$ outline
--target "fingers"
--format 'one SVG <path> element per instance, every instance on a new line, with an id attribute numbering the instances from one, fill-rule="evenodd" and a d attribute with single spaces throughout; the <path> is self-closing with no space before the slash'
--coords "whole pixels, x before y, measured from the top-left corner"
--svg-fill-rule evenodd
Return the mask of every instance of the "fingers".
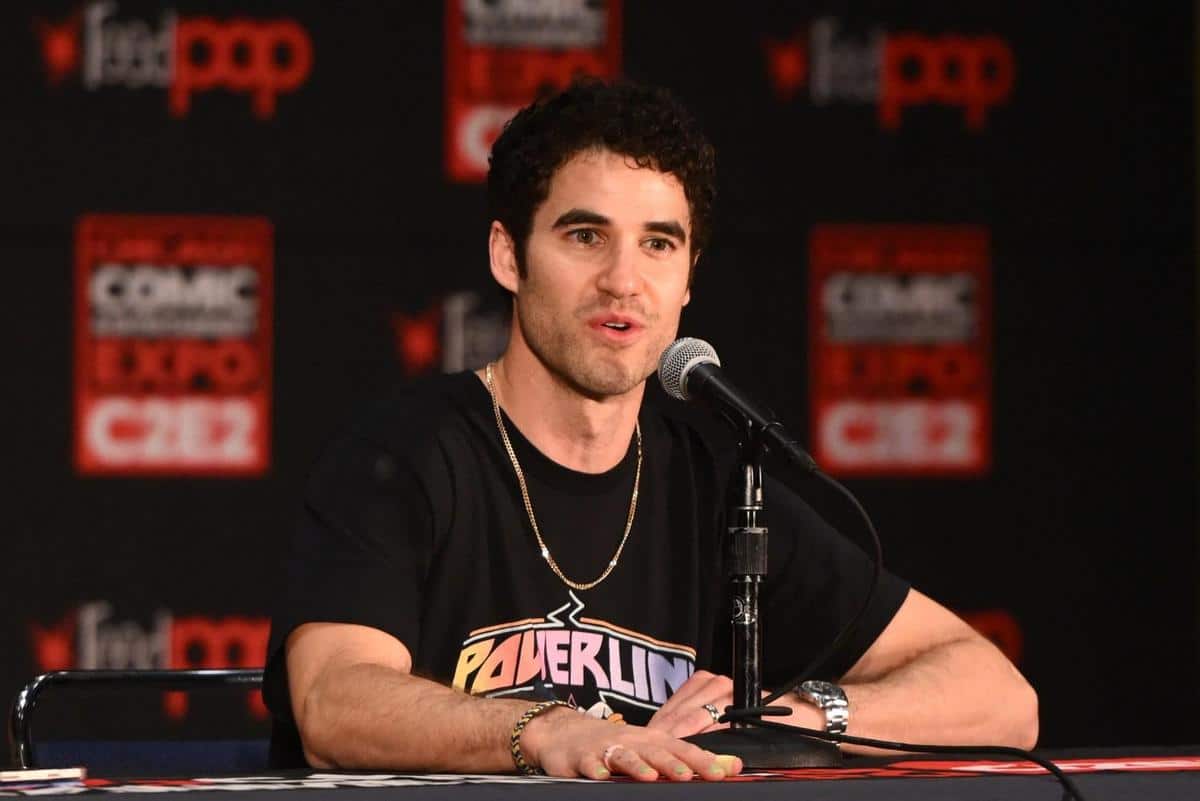
<path id="1" fill-rule="evenodd" d="M 728 677 L 701 670 L 695 672 L 667 701 L 659 711 L 669 711 L 679 708 L 701 705 L 727 692 L 732 698 L 732 680 Z"/>
<path id="2" fill-rule="evenodd" d="M 725 689 L 732 694 L 732 679 L 704 671 L 697 671 L 688 679 L 672 694 L 658 711 L 659 714 L 669 713 L 677 709 L 705 703 L 710 698 Z"/>
<path id="3" fill-rule="evenodd" d="M 662 730 L 674 737 L 684 737 L 703 732 L 726 728 L 728 724 L 718 724 L 711 713 L 704 706 L 711 703 L 718 711 L 717 715 L 723 714 L 726 706 L 732 704 L 732 680 L 727 677 L 698 671 L 658 710 L 647 727 Z"/>
<path id="4" fill-rule="evenodd" d="M 686 709 L 682 709 L 658 722 L 653 727 L 661 730 L 673 737 L 681 738 L 700 733 L 728 728 L 728 723 L 718 723 L 719 718 L 724 712 L 725 707 L 731 704 L 732 698 L 726 697 L 711 705 L 717 709 L 715 716 L 705 705 L 695 705 Z"/>
<path id="5" fill-rule="evenodd" d="M 730 724 L 719 722 L 720 716 L 724 714 L 725 706 L 719 706 L 716 704 L 706 704 L 699 709 L 694 715 L 697 721 L 696 726 L 701 727 L 699 732 L 705 732 L 728 728 Z M 730 703 L 733 699 L 729 699 Z"/>
<path id="6" fill-rule="evenodd" d="M 675 781 L 689 781 L 696 777 L 710 781 L 719 781 L 741 772 L 743 766 L 738 758 L 728 755 L 717 755 L 681 741 L 668 741 L 663 745 L 644 743 L 628 745 L 618 743 L 609 745 L 599 758 L 588 756 L 580 761 L 578 771 L 581 776 L 603 780 L 613 775 L 623 775 L 638 781 L 654 781 L 660 779 Z"/>
<path id="7" fill-rule="evenodd" d="M 657 774 L 668 779 L 678 781 L 690 781 L 693 777 L 694 773 L 691 767 L 669 750 L 665 748 L 652 748 L 643 749 L 640 755 L 645 762 L 654 768 Z"/>
<path id="8" fill-rule="evenodd" d="M 687 781 L 697 777 L 707 780 L 720 780 L 740 772 L 742 764 L 733 757 L 720 757 L 693 744 L 641 726 L 619 726 L 574 715 L 564 714 L 535 719 L 548 727 L 528 744 L 534 747 L 528 750 L 536 765 L 550 775 L 565 777 L 579 776 L 601 780 L 621 775 L 640 781 L 668 780 Z"/>
<path id="9" fill-rule="evenodd" d="M 718 755 L 683 741 L 672 741 L 664 746 L 644 746 L 638 749 L 639 759 L 653 769 L 655 776 L 674 781 L 687 781 L 697 777 L 709 781 L 719 781 L 741 772 L 743 766 L 739 758 L 729 755 Z M 647 779 L 651 775 L 644 772 L 634 778 Z"/>
<path id="10" fill-rule="evenodd" d="M 605 767 L 602 759 L 593 755 L 589 754 L 582 757 L 579 766 L 578 771 L 581 776 L 597 780 L 606 780 L 611 778 L 611 773 L 609 769 Z"/>
<path id="11" fill-rule="evenodd" d="M 659 772 L 653 767 L 633 748 L 619 744 L 607 747 L 602 761 L 615 774 L 623 774 L 640 781 L 655 781 L 659 776 Z"/>
<path id="12" fill-rule="evenodd" d="M 741 759 L 733 755 L 717 755 L 715 761 L 726 776 L 735 776 L 742 772 L 744 765 Z"/>
<path id="13" fill-rule="evenodd" d="M 739 758 L 729 755 L 717 755 L 692 744 L 680 741 L 681 748 L 676 751 L 677 756 L 692 768 L 695 774 L 701 778 L 711 781 L 718 781 L 741 772 L 743 766 Z"/>

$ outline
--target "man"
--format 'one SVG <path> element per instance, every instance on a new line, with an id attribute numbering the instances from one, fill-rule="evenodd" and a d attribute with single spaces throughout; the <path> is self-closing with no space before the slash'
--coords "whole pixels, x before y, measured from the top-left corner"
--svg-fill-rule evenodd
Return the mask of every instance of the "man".
<path id="1" fill-rule="evenodd" d="M 443 377 L 377 406 L 325 452 L 310 480 L 284 595 L 274 621 L 264 694 L 276 716 L 275 759 L 326 767 L 482 772 L 527 769 L 563 776 L 721 780 L 742 766 L 677 738 L 716 728 L 716 712 L 731 702 L 728 618 L 719 556 L 731 443 L 667 401 L 643 404 L 646 379 L 675 335 L 709 226 L 714 183 L 713 152 L 686 111 L 661 90 L 588 81 L 518 113 L 494 146 L 488 188 L 494 216 L 488 245 L 492 275 L 513 297 L 512 337 L 503 357 L 483 371 Z M 995 648 L 950 612 L 887 574 L 857 636 L 821 668 L 849 703 L 848 733 L 893 740 L 1032 746 L 1037 732 L 1036 698 L 1026 682 Z M 762 592 L 767 686 L 787 680 L 828 644 L 862 602 L 870 563 L 788 489 L 768 481 L 773 570 Z M 842 721 L 826 717 L 823 698 L 788 698 L 796 726 L 837 729 Z M 556 697 L 566 706 L 532 702 Z"/>

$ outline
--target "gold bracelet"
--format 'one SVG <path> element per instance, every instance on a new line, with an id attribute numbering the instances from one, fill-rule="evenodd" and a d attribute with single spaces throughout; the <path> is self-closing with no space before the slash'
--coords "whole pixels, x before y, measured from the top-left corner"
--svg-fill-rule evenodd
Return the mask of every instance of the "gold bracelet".
<path id="1" fill-rule="evenodd" d="M 550 700 L 538 703 L 526 711 L 517 722 L 513 728 L 510 740 L 510 748 L 512 757 L 517 770 L 526 775 L 540 775 L 545 772 L 539 768 L 533 767 L 527 763 L 521 750 L 520 739 L 523 732 L 528 723 L 539 715 L 557 706 L 571 708 L 570 704 L 559 700 Z"/>

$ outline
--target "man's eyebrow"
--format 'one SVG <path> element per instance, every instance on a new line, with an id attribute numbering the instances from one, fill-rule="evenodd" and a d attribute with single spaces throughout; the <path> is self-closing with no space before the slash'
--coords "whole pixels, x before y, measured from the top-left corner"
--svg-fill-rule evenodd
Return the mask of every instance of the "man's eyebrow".
<path id="1" fill-rule="evenodd" d="M 687 235 L 683 228 L 677 221 L 672 220 L 670 221 L 655 221 L 646 223 L 644 227 L 646 231 L 663 234 L 677 238 L 681 243 L 686 243 L 687 239 Z"/>
<path id="2" fill-rule="evenodd" d="M 556 229 L 580 224 L 606 226 L 611 224 L 611 220 L 607 217 L 594 211 L 578 208 L 572 208 L 558 217 L 551 227 Z M 683 243 L 687 242 L 687 235 L 681 224 L 673 219 L 666 221 L 653 221 L 645 223 L 644 230 L 673 237 Z"/>
<path id="3" fill-rule="evenodd" d="M 587 224 L 605 226 L 611 223 L 610 219 L 596 212 L 584 209 L 574 208 L 565 212 L 559 216 L 552 226 L 553 229 L 579 224 Z"/>

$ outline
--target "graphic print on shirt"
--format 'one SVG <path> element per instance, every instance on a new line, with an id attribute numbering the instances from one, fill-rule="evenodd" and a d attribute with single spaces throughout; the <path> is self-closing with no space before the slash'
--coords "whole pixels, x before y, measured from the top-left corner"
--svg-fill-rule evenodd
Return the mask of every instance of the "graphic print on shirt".
<path id="1" fill-rule="evenodd" d="M 569 697 L 563 698 L 578 708 L 603 717 L 629 705 L 654 712 L 694 673 L 696 653 L 694 647 L 661 641 L 603 620 L 580 616 L 585 604 L 571 591 L 569 602 L 540 618 L 529 618 L 476 629 L 464 640 L 454 673 L 453 686 L 468 692 L 493 697 L 569 688 Z"/>

